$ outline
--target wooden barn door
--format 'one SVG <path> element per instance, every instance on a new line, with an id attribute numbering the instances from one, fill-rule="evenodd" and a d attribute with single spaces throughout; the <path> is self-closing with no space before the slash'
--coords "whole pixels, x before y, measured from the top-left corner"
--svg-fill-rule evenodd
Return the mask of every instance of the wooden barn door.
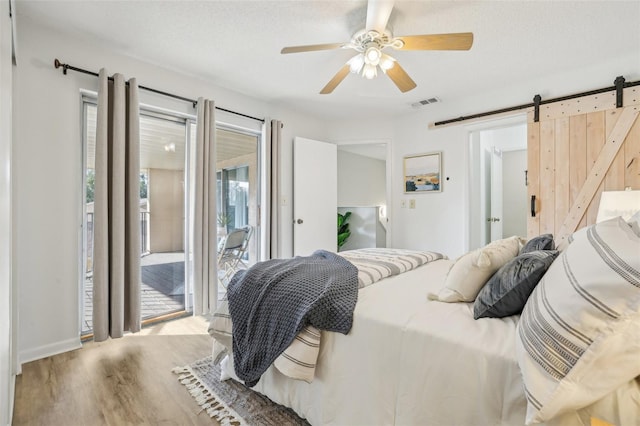
<path id="1" fill-rule="evenodd" d="M 640 190 L 640 120 L 636 120 L 640 110 L 640 87 L 624 88 L 624 106 L 616 109 L 616 91 L 568 100 L 540 106 L 539 122 L 534 122 L 532 109 L 528 114 L 528 193 L 531 206 L 527 227 L 528 238 L 545 233 L 552 233 L 558 245 L 577 229 L 595 223 L 600 197 L 603 190 L 610 191 L 623 190 L 628 187 L 634 190 Z"/>

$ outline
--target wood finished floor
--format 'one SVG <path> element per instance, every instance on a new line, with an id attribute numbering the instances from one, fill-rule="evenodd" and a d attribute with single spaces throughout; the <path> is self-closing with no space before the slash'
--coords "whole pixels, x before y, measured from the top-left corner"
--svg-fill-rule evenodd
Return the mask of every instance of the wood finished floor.
<path id="1" fill-rule="evenodd" d="M 100 343 L 86 342 L 81 349 L 32 362 L 23 365 L 22 374 L 17 377 L 13 421 L 14 425 L 217 425 L 216 421 L 209 418 L 205 412 L 199 412 L 199 407 L 171 371 L 172 367 L 185 365 L 211 354 L 211 340 L 206 331 L 208 323 L 204 317 L 188 317 L 162 323 L 144 329 L 139 333 Z"/>

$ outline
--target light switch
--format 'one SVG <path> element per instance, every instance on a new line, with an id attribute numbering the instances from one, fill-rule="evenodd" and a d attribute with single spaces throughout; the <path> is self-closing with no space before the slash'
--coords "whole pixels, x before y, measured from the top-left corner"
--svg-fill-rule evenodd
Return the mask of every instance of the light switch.
<path id="1" fill-rule="evenodd" d="M 401 202 L 401 208 L 406 208 L 406 200 L 402 199 Z"/>
<path id="2" fill-rule="evenodd" d="M 409 202 L 409 208 L 411 209 L 415 209 L 415 199 L 410 199 Z"/>

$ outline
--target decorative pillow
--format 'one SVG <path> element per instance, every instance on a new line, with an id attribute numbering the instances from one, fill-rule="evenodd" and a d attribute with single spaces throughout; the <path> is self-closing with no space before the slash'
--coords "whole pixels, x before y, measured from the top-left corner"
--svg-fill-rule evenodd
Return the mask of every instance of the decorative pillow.
<path id="1" fill-rule="evenodd" d="M 431 293 L 427 296 L 431 300 L 438 300 L 444 302 L 470 302 L 474 301 L 478 293 L 492 275 L 501 267 L 518 254 L 522 243 L 520 237 L 515 236 L 492 242 L 482 248 L 470 252 L 457 259 L 447 274 L 444 287 L 437 294 Z"/>
<path id="2" fill-rule="evenodd" d="M 527 302 L 517 327 L 516 352 L 524 383 L 528 403 L 526 424 L 546 421 L 566 411 L 580 409 L 598 400 L 640 374 L 640 239 L 623 219 L 618 217 L 582 229 L 573 234 L 573 240 L 547 271 Z"/>
<path id="3" fill-rule="evenodd" d="M 277 369 L 283 374 L 291 378 L 311 383 L 314 378 L 316 364 L 319 353 L 321 331 L 313 326 L 307 324 L 298 334 L 291 345 L 273 362 Z M 229 354 L 233 354 L 232 343 L 232 323 L 228 305 L 228 301 L 225 297 L 219 304 L 210 322 L 208 329 L 209 334 L 214 338 L 213 357 L 214 359 L 226 349 Z M 236 379 L 234 374 L 225 374 L 225 366 L 223 366 L 221 380 L 225 380 L 230 377 Z M 227 370 L 234 370 L 230 366 Z"/>
<path id="4" fill-rule="evenodd" d="M 552 250 L 538 250 L 521 254 L 507 263 L 497 271 L 480 291 L 474 303 L 474 319 L 487 317 L 500 318 L 521 313 L 531 293 L 554 260 L 558 256 L 558 251 Z"/>
<path id="5" fill-rule="evenodd" d="M 627 220 L 627 222 L 638 236 L 640 236 L 640 211 L 638 211 Z"/>
<path id="6" fill-rule="evenodd" d="M 226 348 L 230 352 L 232 352 L 232 323 L 229 311 L 226 295 L 224 299 L 220 302 L 211 320 L 208 328 L 208 332 L 212 337 Z"/>
<path id="7" fill-rule="evenodd" d="M 533 238 L 526 242 L 520 253 L 521 254 L 539 250 L 554 250 L 555 246 L 552 234 L 543 234 Z"/>

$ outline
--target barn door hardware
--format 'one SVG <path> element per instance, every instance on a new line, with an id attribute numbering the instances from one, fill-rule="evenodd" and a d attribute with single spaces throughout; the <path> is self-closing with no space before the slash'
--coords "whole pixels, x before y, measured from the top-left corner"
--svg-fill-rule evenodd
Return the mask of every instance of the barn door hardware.
<path id="1" fill-rule="evenodd" d="M 530 204 L 531 212 L 531 217 L 535 217 L 536 215 L 536 197 L 537 196 L 533 195 L 531 197 L 531 206 Z"/>
<path id="2" fill-rule="evenodd" d="M 539 122 L 540 118 L 539 110 L 540 110 L 541 97 L 539 94 L 535 95 L 533 99 L 534 103 L 534 122 Z"/>
<path id="3" fill-rule="evenodd" d="M 621 108 L 623 105 L 623 91 L 624 87 L 625 79 L 623 76 L 619 76 L 614 80 L 614 84 L 616 89 L 616 108 Z"/>
<path id="4" fill-rule="evenodd" d="M 518 111 L 533 107 L 534 109 L 534 122 L 540 122 L 539 109 L 540 105 L 552 104 L 552 103 L 574 99 L 587 96 L 610 92 L 616 89 L 616 107 L 623 107 L 622 94 L 623 89 L 636 86 L 640 86 L 640 81 L 626 82 L 622 76 L 615 78 L 613 87 L 608 87 L 586 91 L 570 95 L 548 99 L 542 101 L 540 95 L 536 95 L 533 102 L 490 111 L 483 112 L 441 121 L 435 122 L 429 125 L 429 127 L 438 127 L 475 119 L 499 114 L 503 114 L 507 112 Z"/>

